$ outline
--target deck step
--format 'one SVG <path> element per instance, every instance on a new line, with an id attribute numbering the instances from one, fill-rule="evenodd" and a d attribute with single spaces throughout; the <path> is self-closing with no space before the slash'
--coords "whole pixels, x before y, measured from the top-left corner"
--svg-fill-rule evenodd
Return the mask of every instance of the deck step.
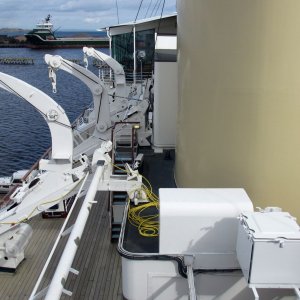
<path id="1" fill-rule="evenodd" d="M 126 173 L 126 171 L 118 169 L 115 169 L 114 172 L 114 174 L 119 175 L 127 174 Z"/>
<path id="2" fill-rule="evenodd" d="M 124 137 L 118 136 L 116 141 L 116 145 L 117 147 L 121 146 L 126 147 L 132 147 L 132 137 L 130 136 L 122 136 Z"/>
<path id="3" fill-rule="evenodd" d="M 115 158 L 115 164 L 116 162 L 121 164 L 122 163 L 126 163 L 131 162 L 133 161 L 132 156 L 126 156 L 122 155 L 122 156 L 117 155 Z"/>
<path id="4" fill-rule="evenodd" d="M 112 203 L 113 206 L 117 206 L 120 205 L 118 206 L 123 205 L 125 204 L 125 201 L 113 201 L 113 205 Z"/>
<path id="5" fill-rule="evenodd" d="M 119 200 L 123 200 L 125 201 L 127 197 L 127 193 L 125 192 L 113 192 L 112 198 L 117 201 Z"/>
<path id="6" fill-rule="evenodd" d="M 121 196 L 121 195 L 117 197 L 112 197 L 112 205 L 116 205 L 115 204 L 117 205 L 117 203 L 122 203 L 123 206 L 125 202 L 126 203 L 127 198 L 127 194 L 123 196 Z"/>
<path id="7" fill-rule="evenodd" d="M 112 223 L 111 234 L 111 241 L 114 242 L 118 241 L 120 235 L 121 229 L 121 223 L 119 222 L 114 222 Z"/>
<path id="8" fill-rule="evenodd" d="M 112 233 L 120 233 L 121 228 L 112 228 Z"/>
<path id="9" fill-rule="evenodd" d="M 133 165 L 134 161 L 134 154 L 137 149 L 136 140 L 133 136 L 133 129 L 131 124 L 127 131 L 124 127 L 122 131 L 115 135 L 114 142 L 113 152 L 112 157 L 114 165 L 113 174 L 118 175 L 126 175 L 125 164 Z M 110 206 L 109 210 L 111 214 L 111 241 L 113 242 L 118 240 L 121 230 L 121 223 L 123 219 L 123 215 L 124 211 L 127 201 L 127 192 L 112 192 L 110 200 Z"/>

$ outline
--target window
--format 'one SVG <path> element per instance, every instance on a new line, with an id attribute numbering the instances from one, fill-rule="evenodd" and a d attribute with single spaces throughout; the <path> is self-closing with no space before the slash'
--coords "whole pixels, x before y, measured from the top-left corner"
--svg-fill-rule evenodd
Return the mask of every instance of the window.
<path id="1" fill-rule="evenodd" d="M 140 72 L 151 72 L 153 68 L 155 45 L 155 32 L 154 28 L 149 30 L 139 31 L 136 32 L 136 45 L 137 59 L 136 63 L 137 77 Z M 118 35 L 112 36 L 112 55 L 119 63 L 123 65 L 125 72 L 132 72 L 134 68 L 133 48 L 133 31 L 131 32 Z"/>

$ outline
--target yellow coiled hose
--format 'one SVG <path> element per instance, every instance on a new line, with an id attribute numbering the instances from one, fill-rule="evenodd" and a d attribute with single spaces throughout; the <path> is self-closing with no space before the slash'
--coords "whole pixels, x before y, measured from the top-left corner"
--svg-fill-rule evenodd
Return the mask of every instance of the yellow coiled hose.
<path id="1" fill-rule="evenodd" d="M 129 203 L 128 219 L 131 224 L 137 228 L 140 234 L 145 237 L 154 237 L 158 236 L 159 228 L 158 213 L 152 214 L 154 213 L 147 214 L 147 211 L 154 211 L 150 208 L 155 208 L 155 211 L 157 211 L 159 206 L 158 197 L 153 193 L 151 185 L 147 178 L 141 175 L 144 182 L 141 190 L 145 193 L 149 202 L 141 204 L 135 206 Z M 115 165 L 112 165 L 116 168 L 125 172 L 128 171 Z"/>

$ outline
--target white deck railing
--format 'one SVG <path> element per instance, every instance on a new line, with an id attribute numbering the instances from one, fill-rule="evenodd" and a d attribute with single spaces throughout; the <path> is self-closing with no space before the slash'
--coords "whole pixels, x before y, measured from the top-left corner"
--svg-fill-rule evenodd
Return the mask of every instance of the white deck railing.
<path id="1" fill-rule="evenodd" d="M 69 230 L 64 231 L 70 215 L 71 215 L 71 210 L 63 226 L 51 252 L 29 299 L 30 300 L 35 300 L 45 296 L 45 300 L 55 300 L 60 298 L 63 293 L 71 296 L 73 292 L 65 290 L 64 286 L 70 272 L 76 274 L 80 273 L 71 267 L 78 248 L 81 237 L 91 210 L 92 204 L 97 203 L 94 201 L 97 190 L 98 184 L 103 173 L 103 165 L 99 165 L 96 170 L 82 205 L 75 223 Z M 70 235 L 63 252 L 51 282 L 48 287 L 37 293 L 37 290 L 49 264 L 58 243 L 62 236 L 65 235 L 71 231 Z M 76 203 L 73 203 L 72 209 L 74 208 Z"/>

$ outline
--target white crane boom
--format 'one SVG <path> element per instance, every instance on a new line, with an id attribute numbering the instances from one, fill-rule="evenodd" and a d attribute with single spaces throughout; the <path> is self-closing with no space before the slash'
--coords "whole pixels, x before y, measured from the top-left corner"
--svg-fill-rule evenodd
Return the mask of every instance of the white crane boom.
<path id="1" fill-rule="evenodd" d="M 10 195 L 8 202 L 3 204 L 0 209 L 0 267 L 11 269 L 15 269 L 24 258 L 24 250 L 29 240 L 32 231 L 30 225 L 22 223 L 43 211 L 76 193 L 80 182 L 85 176 L 89 163 L 87 156 L 80 156 L 80 165 L 73 169 L 73 137 L 71 125 L 67 116 L 62 108 L 51 98 L 41 91 L 19 79 L 0 72 L 0 87 L 28 102 L 43 116 L 49 127 L 52 140 L 52 152 L 51 159 L 42 159 L 39 163 L 39 171 L 35 177 L 29 182 L 25 182 Z"/>
<path id="2" fill-rule="evenodd" d="M 113 70 L 114 74 L 114 79 L 116 87 L 120 93 L 120 89 L 125 88 L 126 81 L 124 69 L 123 69 L 122 65 L 110 56 L 91 47 L 90 48 L 86 47 L 83 47 L 83 51 L 85 55 L 92 57 L 93 57 L 97 60 L 104 62 Z"/>
<path id="3" fill-rule="evenodd" d="M 143 87 L 143 83 L 138 86 L 135 82 L 133 85 L 126 85 L 126 79 L 124 70 L 121 64 L 110 56 L 93 48 L 83 47 L 83 51 L 86 56 L 89 56 L 107 64 L 114 72 L 114 83 L 115 89 L 112 95 L 112 100 L 110 103 L 110 108 L 112 115 L 118 116 L 119 120 L 117 120 L 115 117 L 113 121 L 126 121 L 137 122 L 140 124 L 140 130 L 138 130 L 138 143 L 142 146 L 149 146 L 150 144 L 146 139 L 152 134 L 152 130 L 145 124 L 145 115 L 149 106 L 149 101 L 144 98 L 146 89 Z"/>
<path id="4" fill-rule="evenodd" d="M 44 58 L 46 63 L 48 64 L 51 69 L 55 71 L 59 69 L 63 70 L 71 74 L 79 79 L 84 83 L 85 83 L 90 90 L 93 96 L 94 109 L 96 125 L 97 129 L 101 132 L 105 131 L 107 128 L 111 127 L 110 109 L 109 102 L 108 93 L 106 88 L 103 84 L 101 80 L 93 73 L 77 64 L 63 58 L 61 56 L 55 55 L 46 54 Z M 55 82 L 54 83 L 54 89 L 56 89 Z"/>
<path id="5" fill-rule="evenodd" d="M 9 75 L 0 72 L 0 87 L 28 102 L 43 116 L 49 127 L 51 133 L 52 143 L 52 159 L 57 161 L 59 160 L 69 164 L 72 162 L 73 148 L 73 140 L 71 126 L 68 118 L 63 108 L 59 105 L 51 98 L 43 92 L 21 80 Z"/>

